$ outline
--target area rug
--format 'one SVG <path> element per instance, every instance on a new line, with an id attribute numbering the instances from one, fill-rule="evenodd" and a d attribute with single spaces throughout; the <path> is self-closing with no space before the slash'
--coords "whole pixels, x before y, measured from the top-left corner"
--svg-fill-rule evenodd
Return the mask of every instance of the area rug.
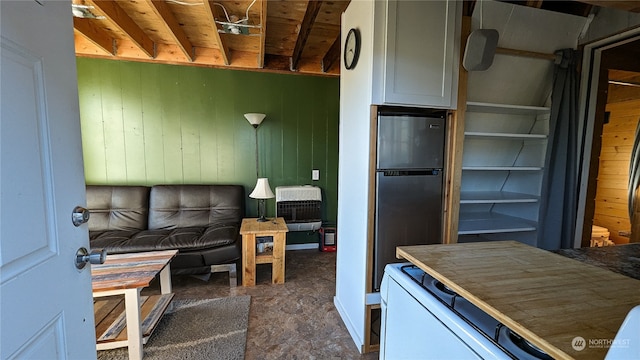
<path id="1" fill-rule="evenodd" d="M 157 327 L 143 348 L 145 360 L 186 359 L 190 360 L 229 359 L 244 359 L 250 302 L 250 296 L 239 296 L 213 299 L 195 300 L 173 300 L 173 308 L 164 315 Z M 127 348 L 120 348 L 111 350 L 98 351 L 98 360 L 113 360 L 128 359 Z"/>

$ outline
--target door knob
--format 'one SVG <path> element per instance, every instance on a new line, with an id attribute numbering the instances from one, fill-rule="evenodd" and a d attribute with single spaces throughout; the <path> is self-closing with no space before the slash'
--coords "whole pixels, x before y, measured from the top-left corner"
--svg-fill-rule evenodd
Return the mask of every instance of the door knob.
<path id="1" fill-rule="evenodd" d="M 83 269 L 87 263 L 96 264 L 103 264 L 106 259 L 107 253 L 106 249 L 98 250 L 92 250 L 90 254 L 87 249 L 82 247 L 77 250 L 75 264 L 78 269 Z"/>
<path id="2" fill-rule="evenodd" d="M 73 225 L 77 227 L 89 221 L 90 215 L 90 211 L 87 209 L 80 206 L 76 206 L 73 211 L 72 214 L 72 221 Z"/>

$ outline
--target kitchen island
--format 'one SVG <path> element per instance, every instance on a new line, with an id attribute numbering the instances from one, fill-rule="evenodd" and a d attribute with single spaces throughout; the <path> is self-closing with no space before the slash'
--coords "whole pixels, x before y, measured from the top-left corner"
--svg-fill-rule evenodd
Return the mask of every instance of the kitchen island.
<path id="1" fill-rule="evenodd" d="M 516 332 L 526 340 L 556 359 L 603 359 L 609 349 L 608 342 L 613 340 L 630 310 L 640 303 L 640 282 L 635 279 L 544 250 L 511 241 L 444 245 L 432 245 L 397 247 L 397 256 L 408 260 L 495 319 Z M 576 337 L 581 337 L 589 343 L 583 349 L 575 347 L 573 342 Z M 579 252 L 562 255 L 587 256 Z"/>

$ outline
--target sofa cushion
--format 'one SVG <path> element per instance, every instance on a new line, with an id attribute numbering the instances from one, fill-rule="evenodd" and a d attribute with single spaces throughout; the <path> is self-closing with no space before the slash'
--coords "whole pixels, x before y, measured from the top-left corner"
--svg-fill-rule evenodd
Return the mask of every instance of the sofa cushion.
<path id="1" fill-rule="evenodd" d="M 170 229 L 194 227 L 208 227 L 215 224 L 226 223 L 235 223 L 239 225 L 244 214 L 244 188 L 240 185 L 157 185 L 152 187 L 150 194 L 149 209 L 149 229 L 155 230 L 162 229 Z"/>
<path id="2" fill-rule="evenodd" d="M 108 231 L 91 234 L 91 248 L 101 248 L 112 254 L 119 253 L 166 250 L 175 248 L 181 252 L 194 251 L 226 246 L 237 242 L 239 229 L 236 224 L 219 224 L 212 227 L 191 227 L 172 229 L 163 229 L 136 231 Z"/>
<path id="3" fill-rule="evenodd" d="M 89 231 L 142 230 L 146 229 L 148 221 L 149 188 L 144 186 L 119 186 L 97 185 L 86 185 L 87 206 L 90 211 L 90 218 L 88 224 Z"/>

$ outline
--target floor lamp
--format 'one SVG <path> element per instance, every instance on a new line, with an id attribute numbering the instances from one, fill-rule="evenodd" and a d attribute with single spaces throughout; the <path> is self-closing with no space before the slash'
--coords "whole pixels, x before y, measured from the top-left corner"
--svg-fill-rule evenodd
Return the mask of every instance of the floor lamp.
<path id="1" fill-rule="evenodd" d="M 259 163 L 258 148 L 259 150 L 258 143 L 258 137 L 257 133 L 259 125 L 260 125 L 266 116 L 266 114 L 254 113 L 243 114 L 248 121 L 253 127 L 255 136 L 255 149 L 256 171 L 256 178 L 259 178 Z"/>
<path id="2" fill-rule="evenodd" d="M 251 198 L 258 199 L 258 217 L 257 221 L 262 222 L 267 221 L 265 215 L 266 211 L 265 204 L 266 199 L 274 198 L 275 196 L 270 188 L 269 183 L 267 178 L 260 178 L 259 173 L 259 157 L 258 148 L 259 150 L 257 131 L 259 126 L 266 116 L 265 114 L 255 113 L 248 113 L 243 115 L 255 129 L 255 144 L 256 172 L 257 182 L 255 188 L 249 196 Z"/>

